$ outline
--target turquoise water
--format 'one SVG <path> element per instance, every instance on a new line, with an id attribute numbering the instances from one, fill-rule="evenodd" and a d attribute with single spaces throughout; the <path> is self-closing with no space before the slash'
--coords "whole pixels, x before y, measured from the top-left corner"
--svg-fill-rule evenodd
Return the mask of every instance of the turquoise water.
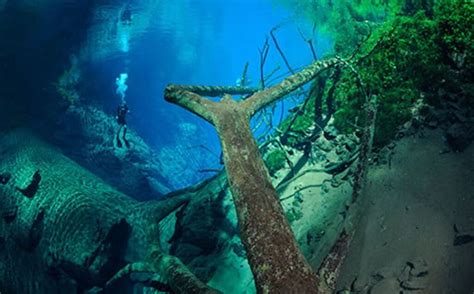
<path id="1" fill-rule="evenodd" d="M 270 0 L 247 0 L 237 1 L 197 0 L 157 1 L 153 0 L 129 1 L 23 1 L 3 1 L 0 21 L 3 28 L 1 63 L 3 68 L 0 78 L 12 87 L 3 87 L 3 96 L 16 99 L 5 99 L 1 102 L 14 118 L 5 123 L 16 125 L 26 120 L 47 129 L 50 122 L 61 123 L 69 118 L 56 117 L 43 118 L 67 106 L 53 100 L 52 96 L 63 96 L 65 102 L 76 100 L 85 105 L 93 105 L 113 118 L 123 96 L 129 107 L 128 126 L 141 136 L 157 155 L 157 159 L 176 166 L 177 173 L 182 174 L 182 182 L 173 184 L 173 188 L 182 188 L 214 174 L 200 171 L 220 169 L 220 144 L 212 127 L 186 111 L 164 101 L 163 92 L 168 83 L 199 85 L 235 85 L 242 76 L 244 66 L 248 63 L 247 86 L 259 87 L 260 81 L 260 52 L 268 38 L 269 51 L 263 69 L 264 75 L 273 74 L 267 85 L 274 84 L 290 73 L 270 36 L 271 29 L 278 27 L 274 34 L 291 67 L 297 69 L 313 61 L 314 57 L 305 39 L 312 39 L 319 57 L 331 50 L 331 41 L 321 37 L 309 22 L 296 13 L 297 9 L 288 10 Z M 274 124 L 278 123 L 296 101 L 290 101 L 284 106 L 280 103 L 276 105 Z M 126 73 L 126 90 L 119 94 L 115 80 Z M 267 133 L 262 125 L 256 133 Z M 62 83 L 62 90 L 58 92 L 58 85 Z M 64 126 L 52 127 L 60 131 Z M 171 182 L 174 177 L 166 175 Z"/>
<path id="2" fill-rule="evenodd" d="M 183 110 L 164 101 L 163 90 L 167 83 L 201 85 L 234 85 L 242 75 L 245 64 L 249 62 L 248 75 L 250 86 L 258 86 L 260 74 L 260 53 L 268 36 L 270 48 L 264 69 L 266 75 L 279 67 L 274 77 L 281 77 L 289 72 L 269 35 L 274 26 L 282 26 L 274 34 L 292 67 L 297 68 L 310 63 L 313 59 L 311 51 L 302 37 L 315 38 L 316 51 L 319 56 L 330 49 L 329 40 L 319 40 L 311 25 L 295 17 L 294 12 L 286 10 L 267 0 L 220 1 L 216 0 L 205 0 L 193 1 L 180 0 L 176 1 L 132 1 L 129 8 L 132 13 L 131 24 L 103 22 L 114 14 L 123 12 L 127 5 L 101 6 L 90 29 L 88 41 L 85 45 L 88 61 L 93 69 L 91 73 L 101 80 L 100 87 L 95 91 L 106 108 L 113 109 L 120 100 L 113 92 L 113 80 L 122 72 L 128 73 L 128 89 L 125 96 L 131 110 L 130 123 L 158 152 L 164 148 L 176 147 L 175 156 L 181 158 L 199 158 L 187 167 L 196 171 L 196 175 L 189 184 L 209 175 L 197 173 L 198 169 L 212 169 L 221 168 L 215 156 L 220 153 L 220 145 L 213 129 L 204 122 Z M 212 153 L 203 156 L 201 150 L 193 147 L 205 145 Z M 276 113 L 286 112 L 289 108 L 281 109 L 279 105 Z M 279 115 L 274 118 L 276 122 L 280 119 Z"/>

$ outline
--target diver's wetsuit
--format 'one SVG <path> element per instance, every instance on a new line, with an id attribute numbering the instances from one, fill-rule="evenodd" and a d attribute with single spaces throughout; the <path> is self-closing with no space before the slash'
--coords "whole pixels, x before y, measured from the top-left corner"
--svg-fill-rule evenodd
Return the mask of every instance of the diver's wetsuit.
<path id="1" fill-rule="evenodd" d="M 127 148 L 131 146 L 130 145 L 126 138 L 127 127 L 126 122 L 126 116 L 129 111 L 128 106 L 124 103 L 118 107 L 117 110 L 117 123 L 119 124 L 119 128 L 116 136 L 117 144 L 118 147 L 122 147 L 122 143 L 120 139 L 120 134 L 123 128 L 123 132 L 122 139 L 125 144 Z"/>
<path id="2" fill-rule="evenodd" d="M 127 6 L 123 12 L 122 12 L 121 16 L 121 20 L 122 24 L 127 25 L 131 25 L 132 19 L 132 14 L 131 10 L 130 5 L 127 5 Z"/>

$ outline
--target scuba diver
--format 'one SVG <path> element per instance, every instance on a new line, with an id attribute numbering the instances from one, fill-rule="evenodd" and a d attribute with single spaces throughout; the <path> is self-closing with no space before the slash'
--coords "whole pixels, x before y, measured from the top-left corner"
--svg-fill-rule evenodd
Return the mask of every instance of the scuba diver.
<path id="1" fill-rule="evenodd" d="M 131 6 L 132 5 L 128 4 L 127 5 L 124 10 L 123 10 L 121 14 L 120 19 L 122 23 L 122 24 L 127 25 L 131 25 L 132 21 L 132 17 Z"/>
<path id="2" fill-rule="evenodd" d="M 121 149 L 122 145 L 121 139 L 122 139 L 126 147 L 128 148 L 131 146 L 126 138 L 127 127 L 126 122 L 126 116 L 128 112 L 129 114 L 129 109 L 126 103 L 124 102 L 123 101 L 121 105 L 117 107 L 117 123 L 119 124 L 119 128 L 116 136 L 117 146 Z M 123 131 L 122 138 L 119 137 L 123 129 Z"/>

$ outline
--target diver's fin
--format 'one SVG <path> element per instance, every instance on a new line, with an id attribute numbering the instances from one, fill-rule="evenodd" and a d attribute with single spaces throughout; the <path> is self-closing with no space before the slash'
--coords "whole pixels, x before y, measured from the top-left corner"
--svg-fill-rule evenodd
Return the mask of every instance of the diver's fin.
<path id="1" fill-rule="evenodd" d="M 116 139 L 117 145 L 118 148 L 122 148 L 122 142 L 120 141 L 120 137 L 121 127 L 120 127 L 116 135 Z"/>
<path id="2" fill-rule="evenodd" d="M 130 144 L 128 140 L 126 138 L 127 128 L 125 125 L 122 137 L 122 139 L 124 142 L 127 148 L 130 148 Z"/>

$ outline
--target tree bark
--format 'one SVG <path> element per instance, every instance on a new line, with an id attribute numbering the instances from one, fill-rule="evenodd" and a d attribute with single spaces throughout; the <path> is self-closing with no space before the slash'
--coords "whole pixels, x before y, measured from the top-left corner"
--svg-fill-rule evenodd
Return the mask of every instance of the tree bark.
<path id="1" fill-rule="evenodd" d="M 336 88 L 337 84 L 340 80 L 341 74 L 342 71 L 340 67 L 336 67 L 335 72 L 331 75 L 330 79 L 332 80 L 332 85 L 328 92 L 326 100 L 327 110 L 327 121 L 334 114 L 335 110 L 334 99 L 334 95 Z"/>
<path id="2" fill-rule="evenodd" d="M 309 265 L 300 251 L 271 182 L 256 143 L 251 132 L 248 118 L 245 112 L 239 111 L 237 103 L 232 100 L 226 100 L 220 109 L 214 122 L 221 139 L 226 169 L 230 186 L 237 210 L 238 219 L 241 230 L 241 238 L 247 250 L 247 256 L 256 280 L 257 292 L 262 293 L 311 293 L 316 293 L 317 279 Z"/>
<path id="3" fill-rule="evenodd" d="M 230 95 L 224 95 L 223 99 L 219 102 L 210 101 L 194 93 L 185 90 L 179 86 L 169 85 L 165 91 L 165 99 L 179 105 L 204 118 L 215 126 L 221 141 L 229 184 L 236 206 L 242 241 L 246 249 L 249 263 L 255 278 L 257 293 L 321 293 L 318 289 L 318 279 L 302 254 L 298 246 L 278 199 L 278 195 L 270 180 L 268 172 L 260 155 L 257 144 L 252 134 L 249 121 L 252 115 L 264 107 L 269 105 L 313 79 L 320 71 L 338 63 L 338 59 L 331 59 L 320 62 L 315 62 L 300 72 L 289 77 L 279 84 L 263 91 L 258 92 L 241 102 L 233 101 Z"/>
<path id="4" fill-rule="evenodd" d="M 323 107 L 322 107 L 324 92 L 326 82 L 326 78 L 324 77 L 318 77 L 316 81 L 317 86 L 315 85 L 318 89 L 314 92 L 315 98 L 315 103 L 314 107 L 315 121 L 316 125 L 321 126 L 322 126 L 323 122 Z M 330 115 L 329 113 L 328 111 L 328 115 Z"/>

